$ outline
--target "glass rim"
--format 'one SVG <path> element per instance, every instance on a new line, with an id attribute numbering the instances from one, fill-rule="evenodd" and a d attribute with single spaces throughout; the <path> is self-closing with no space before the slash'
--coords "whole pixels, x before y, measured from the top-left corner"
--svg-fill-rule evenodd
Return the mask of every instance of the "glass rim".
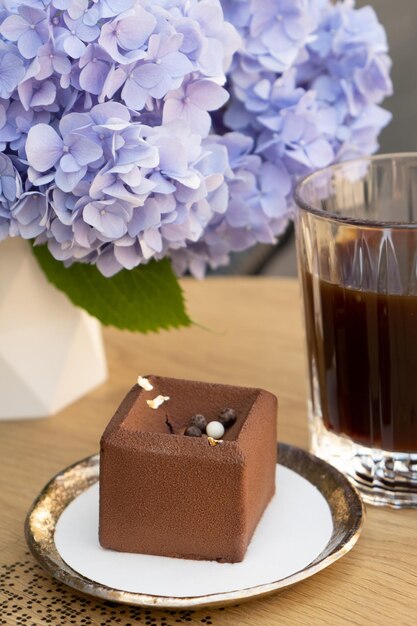
<path id="1" fill-rule="evenodd" d="M 384 221 L 346 216 L 327 211 L 318 206 L 314 206 L 303 198 L 302 189 L 315 178 L 317 178 L 325 172 L 337 171 L 342 169 L 350 164 L 371 163 L 382 161 L 415 159 L 417 162 L 417 152 L 384 153 L 370 156 L 357 157 L 343 161 L 315 170 L 299 180 L 294 189 L 293 196 L 298 208 L 321 218 L 331 220 L 345 225 L 360 226 L 372 228 L 380 228 L 413 229 L 417 229 L 417 220 L 413 222 L 401 222 L 393 220 Z"/>

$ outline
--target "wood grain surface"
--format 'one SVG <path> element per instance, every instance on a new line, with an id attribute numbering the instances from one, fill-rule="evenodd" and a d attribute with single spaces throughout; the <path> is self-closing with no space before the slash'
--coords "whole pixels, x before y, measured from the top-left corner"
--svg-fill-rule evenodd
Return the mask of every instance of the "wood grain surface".
<path id="1" fill-rule="evenodd" d="M 52 418 L 30 421 L 0 422 L 0 624 L 9 625 L 135 625 L 214 624 L 218 626 L 244 625 L 257 626 L 288 625 L 394 624 L 411 626 L 417 623 L 417 510 L 395 511 L 368 507 L 366 524 L 362 536 L 353 551 L 321 573 L 287 590 L 264 599 L 221 610 L 162 612 L 120 606 L 88 599 L 55 582 L 41 570 L 27 551 L 23 535 L 23 523 L 30 504 L 44 484 L 56 473 L 69 464 L 97 451 L 100 434 L 124 395 L 139 373 L 151 373 L 268 388 L 279 396 L 279 440 L 304 447 L 308 446 L 305 404 L 305 367 L 300 303 L 297 283 L 292 279 L 252 278 L 221 278 L 203 282 L 183 281 L 190 313 L 199 326 L 145 337 L 105 328 L 104 334 L 110 371 L 106 384 Z"/>

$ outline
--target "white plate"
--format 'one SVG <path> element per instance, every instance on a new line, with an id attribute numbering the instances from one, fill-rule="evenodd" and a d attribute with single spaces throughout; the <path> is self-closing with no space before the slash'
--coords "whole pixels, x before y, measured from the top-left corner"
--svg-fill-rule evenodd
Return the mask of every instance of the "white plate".
<path id="1" fill-rule="evenodd" d="M 115 552 L 101 548 L 98 542 L 98 456 L 92 457 L 66 470 L 53 479 L 38 498 L 28 516 L 26 529 L 29 546 L 40 562 L 57 578 L 86 593 L 113 600 L 135 604 L 175 608 L 195 606 L 220 605 L 265 594 L 303 579 L 328 565 L 349 550 L 357 540 L 363 522 L 363 507 L 357 492 L 339 472 L 324 462 L 299 449 L 280 443 L 277 470 L 277 492 L 261 519 L 242 563 L 230 564 Z"/>

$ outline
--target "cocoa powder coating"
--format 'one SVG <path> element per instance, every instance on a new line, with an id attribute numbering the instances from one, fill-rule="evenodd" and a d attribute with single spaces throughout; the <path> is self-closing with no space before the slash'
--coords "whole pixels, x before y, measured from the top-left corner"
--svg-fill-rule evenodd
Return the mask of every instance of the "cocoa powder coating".
<path id="1" fill-rule="evenodd" d="M 154 389 L 148 392 L 136 385 L 130 390 L 107 427 L 101 440 L 100 475 L 100 507 L 99 540 L 102 547 L 121 551 L 185 558 L 237 562 L 242 560 L 254 531 L 267 505 L 275 492 L 277 398 L 265 390 L 149 376 Z M 188 437 L 183 434 L 192 416 L 201 413 L 210 421 L 215 420 L 226 406 L 236 409 L 237 420 L 226 432 L 221 443 L 212 448 L 205 437 Z M 168 400 L 157 409 L 150 409 L 145 401 L 158 395 L 170 396 Z"/>

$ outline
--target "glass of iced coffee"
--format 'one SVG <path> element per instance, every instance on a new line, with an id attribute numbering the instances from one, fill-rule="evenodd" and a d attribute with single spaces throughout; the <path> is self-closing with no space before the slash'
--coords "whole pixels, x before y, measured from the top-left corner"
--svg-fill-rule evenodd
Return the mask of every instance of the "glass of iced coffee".
<path id="1" fill-rule="evenodd" d="M 352 479 L 368 502 L 396 507 L 417 506 L 417 154 L 385 155 L 348 161 L 313 173 L 298 185 L 295 196 L 298 207 L 296 222 L 299 271 L 304 301 L 309 383 L 309 414 L 312 451 L 336 466 Z"/>

